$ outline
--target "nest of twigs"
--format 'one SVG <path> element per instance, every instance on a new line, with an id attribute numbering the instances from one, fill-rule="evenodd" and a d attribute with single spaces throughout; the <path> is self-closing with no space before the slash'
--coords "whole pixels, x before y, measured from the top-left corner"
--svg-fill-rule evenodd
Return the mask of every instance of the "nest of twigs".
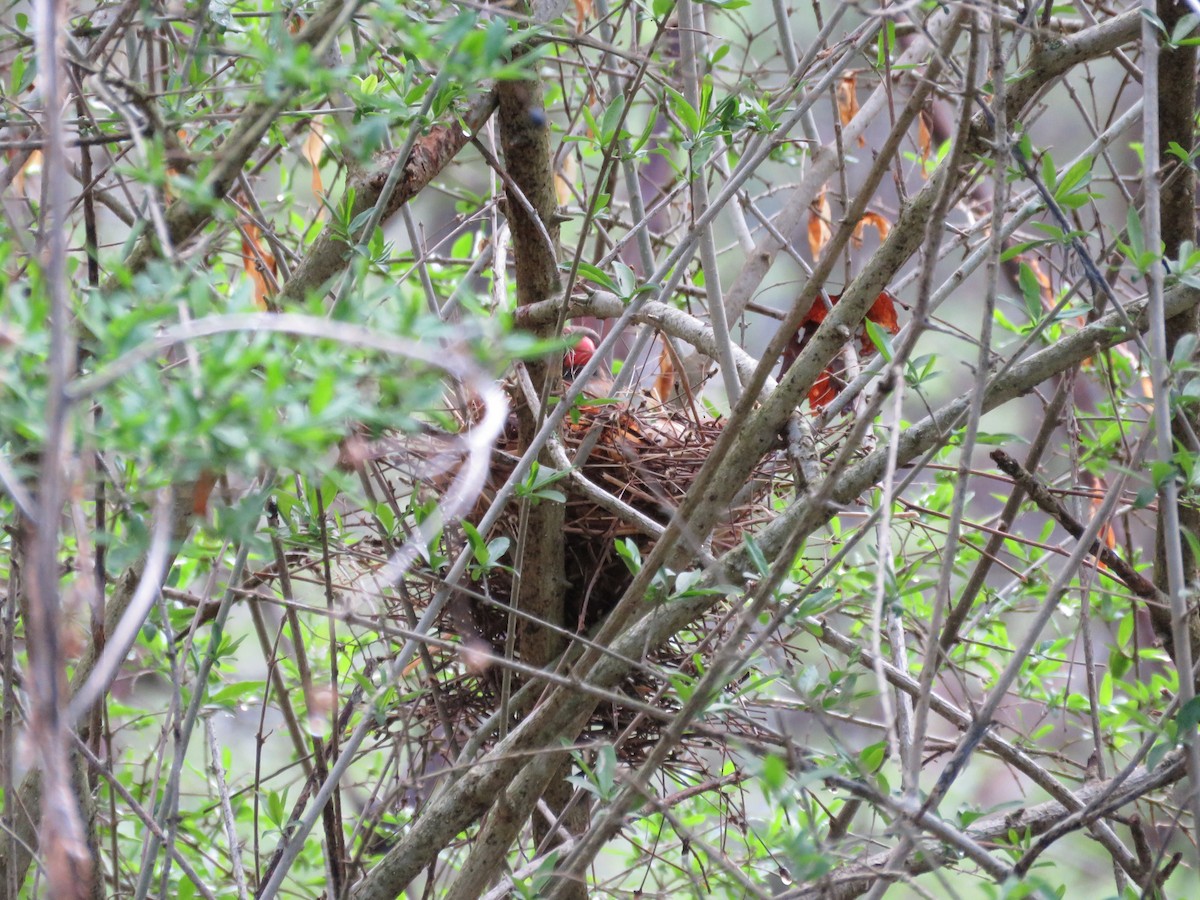
<path id="1" fill-rule="evenodd" d="M 568 458 L 577 459 L 582 445 L 595 442 L 577 475 L 646 518 L 664 527 L 694 482 L 723 428 L 722 421 L 697 420 L 687 413 L 640 398 L 642 402 L 585 405 L 565 425 L 560 436 Z M 511 571 L 494 566 L 451 602 L 441 622 L 442 632 L 462 649 L 431 652 L 439 672 L 434 695 L 424 691 L 403 711 L 396 711 L 410 730 L 413 718 L 428 722 L 425 762 L 413 761 L 426 771 L 446 754 L 446 726 L 451 726 L 459 741 L 496 710 L 501 693 L 501 667 L 487 664 L 488 656 L 503 656 L 510 622 Z M 554 481 L 553 488 L 566 496 L 564 540 L 566 627 L 580 634 L 596 627 L 614 607 L 632 581 L 632 571 L 615 547 L 618 541 L 632 541 L 644 559 L 655 538 L 615 505 L 589 496 L 575 477 Z M 588 737 L 619 741 L 618 752 L 623 759 L 640 759 L 657 738 L 659 724 L 615 703 L 601 703 L 588 728 Z M 745 530 L 762 519 L 777 471 L 768 467 L 750 482 L 703 546 L 714 556 L 739 545 Z M 698 650 L 702 656 L 721 642 L 719 614 L 652 653 L 649 662 L 668 671 L 689 671 Z M 522 453 L 514 420 L 493 452 L 492 476 L 469 519 L 478 523 Z M 643 671 L 630 676 L 619 689 L 633 698 L 672 709 L 661 684 Z M 405 449 L 400 467 L 417 474 L 424 463 L 443 455 L 432 442 L 422 440 Z M 508 536 L 516 547 L 517 505 L 513 504 L 485 540 Z M 434 491 L 450 477 L 443 471 L 425 481 L 425 489 Z M 431 592 L 414 591 L 411 602 L 419 609 Z M 692 751 L 712 741 L 697 733 Z"/>

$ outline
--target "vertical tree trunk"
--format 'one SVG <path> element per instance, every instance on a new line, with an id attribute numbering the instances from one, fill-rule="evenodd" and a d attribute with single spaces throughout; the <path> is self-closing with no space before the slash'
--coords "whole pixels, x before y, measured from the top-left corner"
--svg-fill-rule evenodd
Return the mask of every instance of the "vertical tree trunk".
<path id="1" fill-rule="evenodd" d="M 1160 50 L 1158 124 L 1161 150 L 1159 162 L 1162 185 L 1160 215 L 1165 256 L 1168 261 L 1178 258 L 1181 244 L 1196 241 L 1196 177 L 1193 169 L 1167 151 L 1172 142 L 1186 148 L 1192 147 L 1197 96 L 1196 53 L 1194 46 L 1168 46 L 1164 43 Z M 1200 508 L 1192 497 L 1184 494 L 1179 505 L 1185 583 L 1193 584 L 1200 574 L 1200 563 L 1192 549 L 1191 539 L 1200 540 Z M 1200 311 L 1193 309 L 1166 321 L 1168 347 L 1171 352 L 1185 335 L 1200 333 Z M 1188 4 L 1175 0 L 1158 0 L 1157 11 L 1169 35 L 1189 11 Z M 1160 510 L 1157 525 L 1155 582 L 1164 593 L 1168 589 L 1166 572 L 1163 515 Z M 1160 607 L 1151 607 L 1151 616 L 1156 632 L 1171 647 L 1171 610 Z M 1200 658 L 1200 620 L 1193 614 L 1189 623 L 1193 659 Z M 1177 418 L 1172 424 L 1177 443 L 1184 440 L 1185 425 Z M 1193 411 L 1176 414 L 1186 415 L 1192 432 L 1197 433 L 1200 419 Z"/>
<path id="2" fill-rule="evenodd" d="M 559 231 L 554 222 L 556 206 L 551 165 L 549 131 L 540 81 L 506 81 L 498 85 L 498 122 L 506 170 L 511 179 L 506 198 L 506 211 L 512 234 L 518 304 L 523 306 L 552 298 L 560 287 L 555 250 Z M 563 505 L 546 501 L 535 502 L 529 512 L 529 525 L 521 566 L 520 590 L 516 600 L 522 610 L 556 625 L 563 625 Z M 526 623 L 520 626 L 519 650 L 524 661 L 537 666 L 546 665 L 562 651 L 562 638 L 546 630 Z M 555 392 L 561 381 L 561 359 L 526 363 L 535 390 Z M 540 410 L 526 403 L 519 392 L 516 404 L 520 441 L 527 446 L 537 430 Z M 552 468 L 553 464 L 547 454 L 540 462 Z"/>
<path id="3" fill-rule="evenodd" d="M 540 80 L 502 81 L 497 87 L 500 140 L 506 169 L 512 183 L 507 189 L 506 211 L 512 234 L 518 304 L 523 306 L 552 298 L 561 290 L 557 256 L 558 233 L 549 128 Z M 566 584 L 564 570 L 564 505 L 543 500 L 534 502 L 528 513 L 524 547 L 520 562 L 520 587 L 514 600 L 520 610 L 554 626 L 567 627 L 564 600 Z M 520 622 L 517 647 L 523 662 L 538 667 L 550 666 L 566 647 L 562 635 L 528 621 Z M 526 364 L 536 391 L 554 394 L 561 384 L 561 358 L 554 357 L 547 361 Z M 560 770 L 543 797 L 554 814 L 562 813 L 572 794 L 572 785 L 565 780 L 572 762 L 565 755 Z M 518 399 L 516 404 L 521 445 L 529 446 L 541 421 L 540 410 Z M 550 834 L 549 823 L 535 811 L 532 830 L 539 845 Z M 564 824 L 574 833 L 586 827 L 586 812 L 581 806 Z M 546 450 L 539 461 L 550 470 L 555 466 Z M 578 884 L 576 898 L 586 898 L 586 887 Z M 544 409 L 547 397 L 538 396 Z"/>

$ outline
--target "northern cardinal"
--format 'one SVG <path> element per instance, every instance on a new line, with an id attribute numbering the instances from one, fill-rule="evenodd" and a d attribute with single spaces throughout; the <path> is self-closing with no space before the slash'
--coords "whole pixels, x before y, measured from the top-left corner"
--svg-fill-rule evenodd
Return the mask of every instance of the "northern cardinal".
<path id="1" fill-rule="evenodd" d="M 780 377 L 786 374 L 826 317 L 829 311 L 821 299 L 817 297 L 797 332 L 783 352 Z M 845 382 L 839 377 L 842 367 L 832 364 L 823 370 L 811 387 L 808 395 L 809 405 L 814 412 L 820 412 L 835 398 L 840 390 L 845 387 Z M 897 334 L 899 329 L 895 306 L 896 298 L 884 289 L 878 296 L 866 315 L 866 319 L 880 326 L 891 334 Z M 876 351 L 864 325 L 858 330 L 860 356 L 867 357 Z M 842 294 L 829 294 L 831 307 L 840 300 Z"/>
<path id="2" fill-rule="evenodd" d="M 563 329 L 565 335 L 581 335 L 578 343 L 564 354 L 563 363 L 563 377 L 566 382 L 574 381 L 582 369 L 595 355 L 599 335 L 590 329 L 580 326 L 569 326 Z M 607 372 L 597 371 L 588 381 L 584 393 L 593 398 L 611 396 L 612 381 Z"/>
<path id="3" fill-rule="evenodd" d="M 566 352 L 563 361 L 563 371 L 565 377 L 571 377 L 577 374 L 595 353 L 596 345 L 592 338 L 585 334 L 575 346 Z"/>

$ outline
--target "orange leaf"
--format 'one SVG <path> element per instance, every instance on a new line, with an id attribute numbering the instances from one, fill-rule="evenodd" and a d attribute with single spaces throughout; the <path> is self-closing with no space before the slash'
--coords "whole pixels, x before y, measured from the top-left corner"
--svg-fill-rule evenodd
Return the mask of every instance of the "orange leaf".
<path id="1" fill-rule="evenodd" d="M 838 392 L 833 386 L 833 378 L 831 370 L 827 367 L 817 378 L 808 394 L 809 405 L 813 412 L 818 413 L 824 410 L 836 397 Z"/>
<path id="2" fill-rule="evenodd" d="M 210 470 L 206 469 L 201 471 L 193 487 L 192 498 L 192 505 L 193 513 L 200 518 L 207 515 L 209 499 L 212 491 L 218 480 L 218 474 Z"/>
<path id="3" fill-rule="evenodd" d="M 852 236 L 852 240 L 857 247 L 862 245 L 862 234 L 866 226 L 870 225 L 876 229 L 882 242 L 890 232 L 890 224 L 881 214 L 873 212 L 867 212 L 859 219 Z"/>
<path id="4" fill-rule="evenodd" d="M 918 116 L 918 143 L 919 157 L 922 164 L 921 173 L 923 178 L 927 177 L 926 164 L 931 154 L 932 139 L 929 121 L 930 117 L 928 111 L 922 110 Z"/>
<path id="5" fill-rule="evenodd" d="M 1094 493 L 1090 504 L 1093 517 L 1098 512 L 1103 503 L 1103 496 L 1107 487 L 1105 480 L 1101 477 L 1092 475 L 1090 479 Z M 1098 539 L 1111 550 L 1116 550 L 1116 539 L 1115 530 L 1111 524 L 1106 522 L 1101 529 Z M 1097 557 L 1096 564 L 1098 569 L 1107 569 L 1106 564 Z"/>
<path id="6" fill-rule="evenodd" d="M 322 123 L 315 119 L 311 121 L 309 131 L 301 150 L 302 155 L 310 165 L 312 169 L 312 190 L 315 197 L 321 197 L 324 193 L 320 169 L 320 163 L 325 147 L 323 136 L 324 128 Z"/>
<path id="7" fill-rule="evenodd" d="M 577 33 L 583 33 L 585 21 L 592 16 L 593 0 L 574 0 L 577 18 L 576 27 Z"/>
<path id="8" fill-rule="evenodd" d="M 836 90 L 837 104 L 840 121 L 843 126 L 848 124 L 859 111 L 856 86 L 857 72 L 851 71 L 840 80 Z M 857 140 L 858 146 L 865 146 L 865 139 L 860 135 Z"/>
<path id="9" fill-rule="evenodd" d="M 673 389 L 675 376 L 673 358 L 665 343 L 660 354 L 659 373 L 656 377 L 650 392 L 653 399 L 660 403 L 666 403 Z"/>
<path id="10" fill-rule="evenodd" d="M 16 196 L 25 197 L 27 175 L 40 173 L 42 169 L 43 155 L 41 150 L 35 149 L 29 155 L 25 163 L 20 168 L 12 179 L 12 186 Z M 16 151 L 10 149 L 7 154 L 10 159 L 16 155 Z"/>
<path id="11" fill-rule="evenodd" d="M 246 222 L 242 227 L 242 245 L 243 265 L 254 286 L 255 303 L 260 309 L 267 310 L 269 306 L 267 299 L 273 295 L 275 282 L 274 277 L 277 273 L 276 262 L 274 257 L 262 243 L 260 230 L 251 222 Z M 269 281 L 265 272 L 270 271 L 272 277 Z"/>
<path id="12" fill-rule="evenodd" d="M 893 335 L 899 332 L 899 328 L 895 305 L 895 298 L 886 290 L 880 293 L 867 313 L 865 318 L 875 324 L 880 326 Z M 860 333 L 860 351 L 863 356 L 875 353 L 876 348 L 864 327 Z"/>
<path id="13" fill-rule="evenodd" d="M 899 329 L 897 314 L 895 309 L 896 299 L 889 291 L 885 290 L 880 292 L 872 306 L 867 313 L 866 318 L 884 328 L 893 335 L 898 333 Z"/>
<path id="14" fill-rule="evenodd" d="M 572 198 L 572 187 L 577 177 L 577 166 L 574 154 L 568 153 L 562 158 L 562 162 L 554 176 L 554 183 L 556 198 L 559 206 L 566 206 Z"/>
<path id="15" fill-rule="evenodd" d="M 1110 524 L 1106 524 L 1103 528 L 1101 538 L 1107 547 L 1112 550 L 1116 550 L 1116 543 L 1115 530 Z"/>
<path id="16" fill-rule="evenodd" d="M 167 181 L 163 187 L 163 197 L 168 202 L 173 201 L 174 197 L 172 186 L 172 181 L 180 175 L 180 169 L 170 163 L 173 156 L 186 155 L 186 149 L 191 143 L 186 129 L 178 129 L 176 133 L 179 143 L 172 153 L 172 148 L 168 146 L 167 160 L 169 164 L 166 169 Z M 182 162 L 179 158 L 175 162 Z"/>
<path id="17" fill-rule="evenodd" d="M 830 225 L 831 219 L 831 210 L 826 197 L 826 190 L 823 188 L 810 209 L 808 225 L 808 239 L 812 258 L 814 262 L 818 259 L 823 249 L 832 237 Z"/>

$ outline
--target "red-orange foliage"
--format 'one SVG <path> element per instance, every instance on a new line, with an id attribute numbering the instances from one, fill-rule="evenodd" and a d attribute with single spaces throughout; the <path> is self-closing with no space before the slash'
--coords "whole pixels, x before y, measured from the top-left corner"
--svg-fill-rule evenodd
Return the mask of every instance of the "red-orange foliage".
<path id="1" fill-rule="evenodd" d="M 781 376 L 787 372 L 825 319 L 829 311 L 821 298 L 817 298 L 794 337 L 783 353 L 782 360 Z M 818 377 L 809 391 L 808 398 L 810 406 L 815 413 L 821 411 L 833 400 L 843 385 L 838 372 L 831 363 Z M 894 296 L 884 289 L 878 296 L 866 315 L 866 319 L 880 326 L 891 334 L 898 333 L 899 328 Z M 858 331 L 860 357 L 867 357 L 875 352 L 875 347 L 863 326 Z M 829 294 L 830 305 L 839 302 L 841 294 Z"/>

